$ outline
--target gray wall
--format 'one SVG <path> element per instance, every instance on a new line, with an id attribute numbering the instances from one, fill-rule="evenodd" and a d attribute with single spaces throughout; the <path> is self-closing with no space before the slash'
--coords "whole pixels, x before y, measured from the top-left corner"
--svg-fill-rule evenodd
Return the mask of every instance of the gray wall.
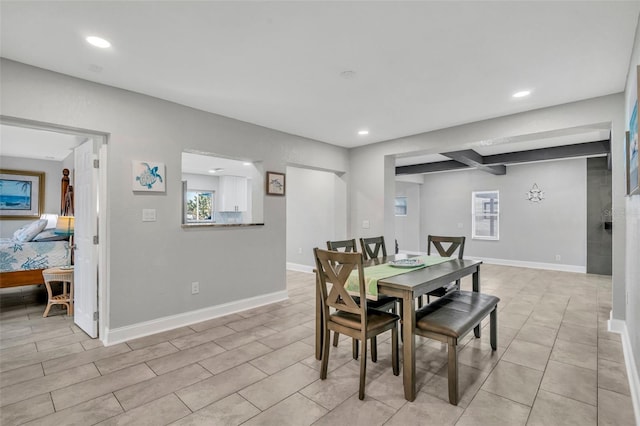
<path id="1" fill-rule="evenodd" d="M 257 296 L 285 290 L 286 197 L 264 197 L 264 226 L 240 229 L 185 229 L 181 228 L 181 154 L 184 149 L 217 153 L 222 156 L 263 161 L 264 170 L 285 172 L 287 164 L 347 170 L 348 155 L 345 149 L 279 132 L 131 92 L 86 81 L 2 59 L 0 112 L 4 115 L 109 133 L 108 164 L 108 209 L 106 219 L 109 231 L 108 264 L 109 273 L 107 326 L 113 329 Z M 137 195 L 131 191 L 131 163 L 132 159 L 164 162 L 166 166 L 166 193 Z M 140 216 L 143 208 L 157 209 L 157 221 L 143 223 Z M 194 297 L 189 290 L 191 281 L 200 281 L 200 294 Z"/>
<path id="2" fill-rule="evenodd" d="M 476 170 L 426 174 L 422 188 L 421 251 L 426 251 L 427 234 L 440 235 L 467 236 L 464 256 L 504 260 L 567 265 L 584 270 L 586 263 L 586 159 L 576 159 L 527 164 L 507 167 L 507 175 L 498 176 Z M 471 239 L 471 192 L 481 190 L 498 190 L 500 198 L 500 219 L 499 241 Z M 536 203 L 528 200 L 526 195 L 535 183 L 544 193 L 544 200 Z M 560 255 L 560 261 L 556 260 L 556 255 Z"/>
<path id="3" fill-rule="evenodd" d="M 416 183 L 404 182 L 400 182 L 396 181 L 396 197 L 407 197 L 407 216 L 395 216 L 395 238 L 397 239 L 400 250 L 409 251 L 420 251 L 421 247 L 420 243 L 421 239 L 420 227 L 421 211 L 421 185 Z"/>
<path id="4" fill-rule="evenodd" d="M 626 300 L 627 315 L 626 322 L 631 346 L 634 356 L 636 375 L 640 370 L 640 194 L 632 197 L 625 197 L 623 206 L 616 206 L 614 198 L 614 251 L 615 249 L 615 235 L 616 227 L 627 226 L 626 255 L 626 286 L 622 295 Z M 638 100 L 637 75 L 636 68 L 640 62 L 640 25 L 638 25 L 636 34 L 633 54 L 631 59 L 625 94 L 625 129 L 627 129 L 634 102 Z M 614 186 L 626 184 L 624 177 L 614 174 Z M 620 148 L 624 138 L 621 134 L 617 140 L 618 151 L 623 154 L 624 150 Z M 635 377 L 636 383 L 640 382 L 640 377 Z M 621 318 L 616 315 L 614 304 L 614 318 Z"/>
<path id="5" fill-rule="evenodd" d="M 60 214 L 61 180 L 62 176 L 63 162 L 11 157 L 2 157 L 0 160 L 0 168 L 4 169 L 28 171 L 45 173 L 45 196 L 43 213 L 47 213 Z M 22 219 L 4 219 L 0 221 L 0 238 L 10 238 L 18 228 L 34 220 L 35 219 L 20 220 Z"/>
<path id="6" fill-rule="evenodd" d="M 346 183 L 336 173 L 293 167 L 288 167 L 286 176 L 287 188 L 287 261 L 291 268 L 310 270 L 314 267 L 313 251 L 314 247 L 326 248 L 326 240 L 346 239 Z"/>

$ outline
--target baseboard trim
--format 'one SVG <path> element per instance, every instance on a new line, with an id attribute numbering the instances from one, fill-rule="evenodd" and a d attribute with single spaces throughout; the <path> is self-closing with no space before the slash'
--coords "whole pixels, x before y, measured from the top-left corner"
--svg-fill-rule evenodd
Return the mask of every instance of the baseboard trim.
<path id="1" fill-rule="evenodd" d="M 286 269 L 289 270 L 293 271 L 302 272 L 313 273 L 315 267 L 306 265 L 287 262 L 286 265 Z"/>
<path id="2" fill-rule="evenodd" d="M 224 304 L 179 314 L 156 319 L 113 329 L 105 328 L 105 338 L 101 340 L 105 346 L 113 345 L 134 339 L 166 331 L 204 321 L 254 308 L 288 299 L 288 292 L 285 290 L 268 294 L 240 300 Z"/>
<path id="3" fill-rule="evenodd" d="M 470 257 L 464 256 L 466 258 L 483 261 L 485 263 L 506 266 L 523 267 L 528 268 L 550 270 L 579 273 L 586 273 L 586 266 L 573 265 L 563 264 L 547 263 L 523 261 L 519 260 L 499 259 L 479 257 L 470 256 Z"/>
<path id="4" fill-rule="evenodd" d="M 626 323 L 625 321 L 611 318 L 608 322 L 608 327 L 609 331 L 620 334 L 622 342 L 625 364 L 629 382 L 631 396 L 635 417 L 637 424 L 640 424 L 640 377 L 634 361 L 635 359 Z"/>

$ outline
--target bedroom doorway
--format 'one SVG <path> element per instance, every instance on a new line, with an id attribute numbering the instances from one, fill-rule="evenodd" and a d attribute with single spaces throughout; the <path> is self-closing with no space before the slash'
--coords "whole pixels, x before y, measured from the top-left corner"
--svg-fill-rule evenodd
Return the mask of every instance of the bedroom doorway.
<path id="1" fill-rule="evenodd" d="M 107 141 L 109 134 L 10 117 L 0 116 L 0 124 L 49 133 L 53 135 L 74 135 L 79 142 L 63 166 L 72 169 L 72 185 L 74 185 L 75 205 L 74 262 L 76 266 L 74 272 L 75 302 L 74 323 L 92 338 L 105 336 L 106 321 L 101 321 L 108 316 L 99 314 L 107 312 L 107 255 L 106 246 L 108 239 L 105 216 L 100 220 L 100 210 L 107 211 L 106 181 Z M 74 164 L 66 164 L 72 160 Z M 25 153 L 24 157 L 31 156 Z"/>

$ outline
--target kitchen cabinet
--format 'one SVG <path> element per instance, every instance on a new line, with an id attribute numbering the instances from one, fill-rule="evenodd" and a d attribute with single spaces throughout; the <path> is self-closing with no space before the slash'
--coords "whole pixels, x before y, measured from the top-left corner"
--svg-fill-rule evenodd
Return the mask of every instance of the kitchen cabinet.
<path id="1" fill-rule="evenodd" d="M 247 210 L 248 202 L 247 204 L 248 189 L 247 185 L 249 180 L 245 177 L 237 176 L 219 176 L 219 186 L 220 198 L 218 211 L 227 212 L 243 212 Z"/>

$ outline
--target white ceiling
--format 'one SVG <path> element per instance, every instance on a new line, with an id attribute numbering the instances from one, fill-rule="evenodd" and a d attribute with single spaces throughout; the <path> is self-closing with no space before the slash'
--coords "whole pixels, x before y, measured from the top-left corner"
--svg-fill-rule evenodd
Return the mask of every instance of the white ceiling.
<path id="1" fill-rule="evenodd" d="M 0 6 L 0 48 L 3 57 L 77 77 L 138 92 L 286 132 L 342 146 L 352 147 L 498 116 L 624 91 L 640 5 L 638 1 L 590 1 L 544 2 L 539 1 L 463 2 L 384 1 L 326 2 L 298 1 L 281 2 L 161 1 L 150 2 L 80 1 L 1 1 Z M 87 35 L 98 35 L 111 41 L 112 47 L 101 51 L 83 41 Z M 533 91 L 528 98 L 514 99 L 511 94 L 524 88 Z M 371 132 L 366 136 L 356 135 L 364 127 Z"/>
<path id="2" fill-rule="evenodd" d="M 86 138 L 73 135 L 28 128 L 5 125 L 0 125 L 0 156 L 4 156 L 61 161 L 71 154 L 74 148 L 83 142 Z"/>

